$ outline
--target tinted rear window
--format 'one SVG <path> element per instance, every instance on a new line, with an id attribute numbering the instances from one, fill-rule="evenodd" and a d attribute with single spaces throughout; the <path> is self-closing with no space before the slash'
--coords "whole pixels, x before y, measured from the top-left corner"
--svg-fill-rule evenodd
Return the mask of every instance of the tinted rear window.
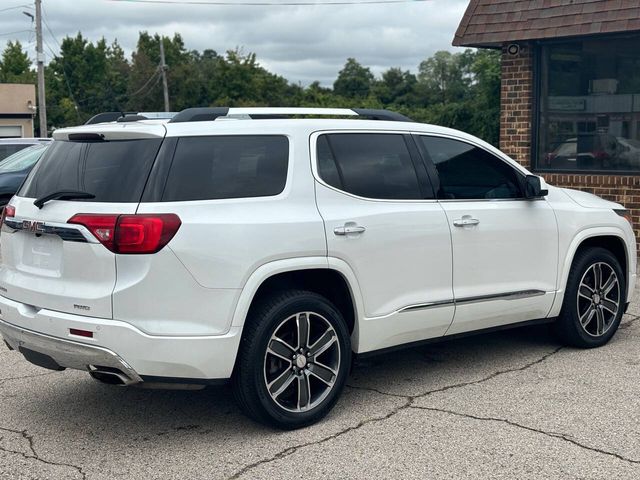
<path id="1" fill-rule="evenodd" d="M 272 196 L 282 192 L 286 183 L 289 149 L 288 139 L 284 136 L 244 136 L 183 137 L 179 139 L 162 198 L 163 201 L 180 201 Z"/>
<path id="2" fill-rule="evenodd" d="M 96 142 L 54 141 L 25 182 L 18 195 L 30 198 L 38 198 L 57 191 L 66 190 L 79 190 L 94 194 L 95 198 L 87 201 L 96 202 L 139 202 L 150 169 L 163 139 L 137 139 L 131 140 Z"/>

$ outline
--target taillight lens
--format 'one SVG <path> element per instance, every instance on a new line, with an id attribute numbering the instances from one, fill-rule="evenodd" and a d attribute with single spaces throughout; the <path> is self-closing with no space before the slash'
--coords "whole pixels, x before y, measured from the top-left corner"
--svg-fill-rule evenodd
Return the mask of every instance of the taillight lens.
<path id="1" fill-rule="evenodd" d="M 11 218 L 15 217 L 15 207 L 12 205 L 6 205 L 2 211 L 2 215 L 0 220 L 0 224 L 4 224 L 4 220 L 8 217 Z"/>
<path id="2" fill-rule="evenodd" d="M 106 247 L 114 253 L 127 254 L 149 254 L 158 252 L 171 240 L 178 230 L 181 224 L 179 217 L 174 214 L 146 214 L 124 215 L 100 214 L 76 214 L 67 223 L 79 224 L 84 226 Z"/>

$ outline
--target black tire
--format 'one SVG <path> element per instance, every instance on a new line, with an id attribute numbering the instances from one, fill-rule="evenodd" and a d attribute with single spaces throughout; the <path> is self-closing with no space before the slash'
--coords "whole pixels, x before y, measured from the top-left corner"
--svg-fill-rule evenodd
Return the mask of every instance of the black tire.
<path id="1" fill-rule="evenodd" d="M 568 278 L 563 304 L 556 326 L 557 331 L 564 342 L 572 346 L 583 348 L 592 348 L 604 345 L 613 337 L 620 323 L 624 310 L 626 299 L 626 277 L 618 260 L 610 251 L 603 248 L 595 247 L 579 251 L 574 260 Z M 600 293 L 605 290 L 596 290 L 596 267 L 600 270 L 600 285 L 612 278 L 610 274 L 615 273 L 617 281 L 617 287 L 613 287 L 603 298 Z M 611 302 L 608 298 L 617 298 L 617 307 L 614 313 L 604 308 L 609 307 L 616 302 Z M 577 295 L 582 281 L 581 293 L 586 295 Z M 594 291 L 588 289 L 593 285 Z M 591 297 L 590 301 L 587 296 Z"/>
<path id="2" fill-rule="evenodd" d="M 287 430 L 308 426 L 320 420 L 332 409 L 344 388 L 351 363 L 351 350 L 350 335 L 342 315 L 331 302 L 316 293 L 296 290 L 279 293 L 266 297 L 251 309 L 245 325 L 232 380 L 234 395 L 243 412 L 256 421 Z M 329 345 L 323 352 L 315 354 L 311 347 L 294 362 L 293 355 L 299 355 L 299 340 L 302 336 L 299 325 L 304 322 L 308 326 L 305 345 L 315 346 L 316 351 L 321 350 L 318 344 Z M 267 347 L 284 347 L 282 356 L 267 352 Z M 294 378 L 284 392 L 273 397 L 293 376 Z M 328 382 L 321 382 L 318 373 L 326 378 L 327 369 L 335 373 L 329 373 Z M 278 340 L 281 335 L 288 340 L 285 347 Z M 294 328 L 295 338 L 285 335 Z M 285 354 L 293 353 L 291 360 L 285 361 Z M 306 404 L 306 410 L 300 410 L 300 403 Z M 271 383 L 271 393 L 266 384 Z M 281 383 L 277 383 L 281 377 L 285 380 Z M 333 368 L 325 368 L 330 363 Z"/>

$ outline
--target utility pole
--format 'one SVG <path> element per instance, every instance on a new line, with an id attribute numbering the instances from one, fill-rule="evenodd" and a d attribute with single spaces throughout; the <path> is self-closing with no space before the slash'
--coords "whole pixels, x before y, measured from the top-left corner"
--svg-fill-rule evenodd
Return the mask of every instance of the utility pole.
<path id="1" fill-rule="evenodd" d="M 47 123 L 46 108 L 45 91 L 44 68 L 43 35 L 42 37 L 42 23 L 41 0 L 35 0 L 35 19 L 36 37 L 37 67 L 37 78 L 38 104 L 38 108 L 40 128 L 40 137 L 47 137 Z"/>
<path id="2" fill-rule="evenodd" d="M 160 66 L 162 78 L 164 99 L 164 107 L 166 113 L 170 111 L 168 88 L 166 72 L 168 68 L 165 62 L 165 57 L 164 50 L 163 39 L 164 38 L 160 37 L 160 58 L 161 62 Z"/>

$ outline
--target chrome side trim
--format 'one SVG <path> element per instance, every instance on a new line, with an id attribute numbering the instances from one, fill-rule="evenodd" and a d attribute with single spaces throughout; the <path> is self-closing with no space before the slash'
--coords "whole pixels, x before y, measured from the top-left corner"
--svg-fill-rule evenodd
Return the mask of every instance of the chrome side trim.
<path id="1" fill-rule="evenodd" d="M 437 307 L 448 305 L 452 305 L 455 303 L 453 299 L 448 300 L 444 300 L 412 305 L 401 308 L 398 312 L 399 313 L 418 310 L 422 310 Z"/>
<path id="2" fill-rule="evenodd" d="M 463 304 L 476 303 L 495 300 L 516 300 L 544 295 L 547 292 L 531 289 L 533 290 L 526 290 L 503 293 L 463 298 L 454 300 L 456 304 Z"/>
<path id="3" fill-rule="evenodd" d="M 438 307 L 449 305 L 466 304 L 477 303 L 496 300 L 507 300 L 507 301 L 533 297 L 544 295 L 546 292 L 539 290 L 532 289 L 530 290 L 526 290 L 503 293 L 469 297 L 458 299 L 451 299 L 411 305 L 404 307 L 398 310 L 397 313 L 401 313 Z"/>

